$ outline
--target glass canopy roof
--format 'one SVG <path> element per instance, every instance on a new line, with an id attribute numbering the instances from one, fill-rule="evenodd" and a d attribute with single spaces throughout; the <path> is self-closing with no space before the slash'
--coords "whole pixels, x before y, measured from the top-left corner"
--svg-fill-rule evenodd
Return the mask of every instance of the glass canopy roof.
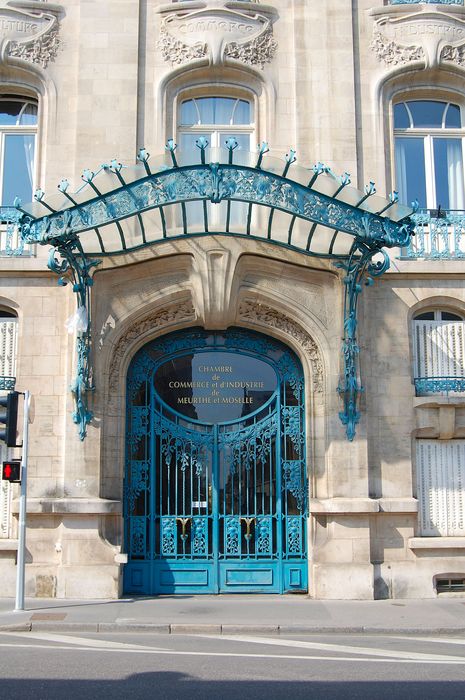
<path id="1" fill-rule="evenodd" d="M 264 145 L 258 154 L 235 150 L 234 144 L 225 149 L 208 149 L 209 163 L 205 158 L 206 145 L 199 139 L 199 163 L 192 164 L 192 153 L 186 160 L 170 141 L 167 153 L 149 161 L 145 150 L 139 151 L 139 165 L 125 167 L 116 161 L 83 174 L 84 184 L 73 194 L 66 179 L 59 184 L 59 193 L 47 197 L 39 189 L 34 204 L 19 205 L 23 213 L 22 234 L 26 242 L 56 245 L 77 234 L 84 254 L 98 257 L 128 252 L 160 241 L 188 235 L 227 234 L 263 239 L 319 257 L 342 258 L 350 256 L 355 238 L 379 246 L 404 245 L 405 221 L 411 210 L 398 204 L 395 194 L 388 200 L 377 196 L 373 182 L 362 192 L 351 186 L 348 173 L 339 177 L 320 163 L 308 169 L 295 164 L 293 151 L 284 159 L 269 155 Z"/>
<path id="2" fill-rule="evenodd" d="M 72 194 L 68 180 L 61 180 L 58 194 L 48 196 L 40 189 L 35 194 L 35 203 L 24 205 L 16 200 L 21 237 L 26 244 L 52 245 L 48 266 L 60 276 L 60 282 L 71 277 L 77 302 L 79 322 L 76 326 L 77 368 L 72 387 L 75 403 L 73 418 L 83 440 L 93 415 L 88 406 L 88 395 L 94 388 L 92 358 L 91 294 L 93 271 L 107 256 L 111 265 L 118 265 L 118 256 L 165 241 L 213 234 L 249 238 L 296 250 L 306 255 L 329 259 L 344 271 L 344 310 L 343 373 L 338 389 L 344 403 L 340 416 L 349 440 L 353 440 L 360 415 L 358 404 L 362 388 L 358 372 L 359 350 L 357 339 L 357 301 L 364 283 L 369 284 L 389 267 L 389 257 L 383 249 L 408 245 L 413 228 L 409 215 L 413 211 L 398 204 L 396 192 L 387 199 L 379 198 L 371 181 L 362 192 L 352 187 L 348 173 L 338 176 L 320 162 L 309 169 L 296 165 L 295 152 L 291 150 L 284 159 L 271 155 L 265 142 L 255 154 L 239 150 L 235 138 L 227 139 L 224 149 L 211 149 L 205 137 L 198 137 L 198 162 L 192 164 L 192 153 L 183 155 L 172 140 L 168 141 L 165 154 L 150 160 L 145 148 L 139 151 L 137 165 L 127 167 L 114 160 L 95 171 L 85 170 L 82 176 L 83 185 Z"/>

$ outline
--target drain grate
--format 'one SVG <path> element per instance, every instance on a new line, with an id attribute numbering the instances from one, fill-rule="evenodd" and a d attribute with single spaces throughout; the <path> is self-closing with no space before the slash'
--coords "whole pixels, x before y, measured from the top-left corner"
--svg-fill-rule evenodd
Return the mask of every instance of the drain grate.
<path id="1" fill-rule="evenodd" d="M 62 621 L 67 617 L 67 613 L 33 613 L 30 619 L 32 621 Z"/>

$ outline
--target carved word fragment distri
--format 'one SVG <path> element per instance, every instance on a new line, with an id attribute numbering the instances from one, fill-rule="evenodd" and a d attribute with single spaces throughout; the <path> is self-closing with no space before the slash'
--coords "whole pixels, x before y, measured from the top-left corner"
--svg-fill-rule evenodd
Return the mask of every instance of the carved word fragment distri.
<path id="1" fill-rule="evenodd" d="M 465 50 L 465 12 L 461 14 L 447 14 L 447 10 L 430 6 L 418 5 L 414 12 L 407 11 L 402 15 L 389 13 L 394 8 L 384 8 L 384 10 L 373 10 L 372 14 L 376 16 L 373 40 L 371 46 L 379 59 L 392 66 L 418 60 L 425 62 L 425 67 L 435 67 L 442 61 L 452 61 L 463 65 Z"/>
<path id="2" fill-rule="evenodd" d="M 273 37 L 272 21 L 276 13 L 268 12 L 242 11 L 232 9 L 227 1 L 209 0 L 204 8 L 192 10 L 160 10 L 165 15 L 162 20 L 159 45 L 165 60 L 175 64 L 181 64 L 196 58 L 208 57 L 211 65 L 217 65 L 223 62 L 226 57 L 262 67 L 273 58 L 277 45 Z"/>
<path id="3" fill-rule="evenodd" d="M 18 58 L 46 67 L 49 61 L 55 58 L 59 46 L 58 31 L 58 21 L 56 15 L 47 11 L 30 11 L 8 7 L 3 1 L 0 5 L 0 33 L 1 55 Z"/>

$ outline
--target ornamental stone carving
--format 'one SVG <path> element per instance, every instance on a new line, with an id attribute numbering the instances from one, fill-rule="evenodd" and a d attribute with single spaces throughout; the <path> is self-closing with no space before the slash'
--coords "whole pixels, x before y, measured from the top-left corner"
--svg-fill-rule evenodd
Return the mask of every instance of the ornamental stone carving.
<path id="1" fill-rule="evenodd" d="M 119 371 L 122 360 L 129 345 L 139 338 L 150 332 L 154 332 L 164 328 L 168 331 L 169 327 L 177 324 L 189 322 L 194 322 L 196 317 L 194 308 L 190 301 L 185 301 L 164 308 L 151 315 L 140 320 L 129 328 L 117 341 L 113 353 L 109 371 L 109 387 L 111 391 L 117 391 L 119 386 Z"/>
<path id="2" fill-rule="evenodd" d="M 315 393 L 322 393 L 324 386 L 324 370 L 320 352 L 318 346 L 310 335 L 299 325 L 294 321 L 278 311 L 255 301 L 246 300 L 241 303 L 239 309 L 239 321 L 246 321 L 265 329 L 270 328 L 274 328 L 286 334 L 295 340 L 309 358 L 312 370 L 312 376 Z"/>
<path id="3" fill-rule="evenodd" d="M 281 278 L 278 279 L 274 277 L 264 279 L 258 275 L 249 274 L 244 280 L 246 284 L 250 284 L 259 290 L 263 290 L 271 292 L 287 298 L 316 316 L 327 329 L 328 325 L 328 318 L 326 302 L 326 297 L 322 286 L 314 284 L 307 284 L 303 287 L 298 289 L 295 284 L 287 283 Z"/>
<path id="4" fill-rule="evenodd" d="M 201 7 L 197 6 L 192 8 L 192 2 L 183 2 L 162 6 L 159 10 L 162 16 L 160 34 L 158 45 L 165 61 L 178 65 L 200 58 L 208 57 L 211 65 L 218 65 L 227 60 L 235 60 L 253 66 L 263 67 L 272 60 L 277 48 L 277 43 L 273 35 L 273 23 L 277 16 L 273 7 L 262 5 L 256 9 L 250 6 L 259 4 L 257 0 L 247 3 L 231 0 L 206 0 Z"/>
<path id="5" fill-rule="evenodd" d="M 60 45 L 58 16 L 60 9 L 57 5 L 49 6 L 36 0 L 22 1 L 9 0 L 0 3 L 0 25 L 1 59 L 12 57 L 21 59 L 27 62 L 36 64 L 46 68 L 49 62 L 55 59 Z"/>
<path id="6" fill-rule="evenodd" d="M 465 65 L 465 44 L 458 46 L 447 46 L 442 49 L 441 56 L 441 60 L 445 62 L 449 61 L 458 65 L 463 66 Z"/>
<path id="7" fill-rule="evenodd" d="M 394 66 L 407 63 L 418 60 L 424 60 L 424 52 L 422 47 L 414 46 L 403 46 L 396 43 L 395 41 L 389 40 L 380 32 L 375 32 L 370 46 L 377 56 L 379 60 L 390 66 Z"/>
<path id="8" fill-rule="evenodd" d="M 373 37 L 371 47 L 378 59 L 390 67 L 415 61 L 422 61 L 427 68 L 436 66 L 441 62 L 452 62 L 462 65 L 465 45 L 465 8 L 454 7 L 452 12 L 449 7 L 443 7 L 419 4 L 414 7 L 398 5 L 371 10 L 371 14 L 374 18 Z"/>

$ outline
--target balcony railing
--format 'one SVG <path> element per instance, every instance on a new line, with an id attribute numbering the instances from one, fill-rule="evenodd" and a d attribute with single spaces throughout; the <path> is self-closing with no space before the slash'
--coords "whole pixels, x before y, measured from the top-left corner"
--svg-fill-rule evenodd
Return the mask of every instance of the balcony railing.
<path id="1" fill-rule="evenodd" d="M 0 207 L 0 257 L 9 256 L 28 256 L 32 255 L 32 246 L 24 244 L 19 235 L 19 229 L 17 225 L 19 214 L 15 208 L 11 207 Z"/>
<path id="2" fill-rule="evenodd" d="M 456 260 L 465 258 L 465 211 L 459 210 L 419 210 L 412 217 L 415 223 L 415 233 L 408 248 L 401 249 L 401 258 L 415 259 L 419 258 L 433 260 Z"/>
<path id="3" fill-rule="evenodd" d="M 12 391 L 16 388 L 15 387 L 16 378 L 12 376 L 0 376 L 0 391 Z"/>
<path id="4" fill-rule="evenodd" d="M 465 322 L 457 321 L 447 321 L 419 320 L 413 322 L 414 374 L 414 382 L 417 397 L 433 394 L 461 393 L 465 392 Z"/>
<path id="5" fill-rule="evenodd" d="M 389 5 L 414 4 L 432 4 L 455 5 L 463 5 L 465 0 L 388 0 Z"/>

